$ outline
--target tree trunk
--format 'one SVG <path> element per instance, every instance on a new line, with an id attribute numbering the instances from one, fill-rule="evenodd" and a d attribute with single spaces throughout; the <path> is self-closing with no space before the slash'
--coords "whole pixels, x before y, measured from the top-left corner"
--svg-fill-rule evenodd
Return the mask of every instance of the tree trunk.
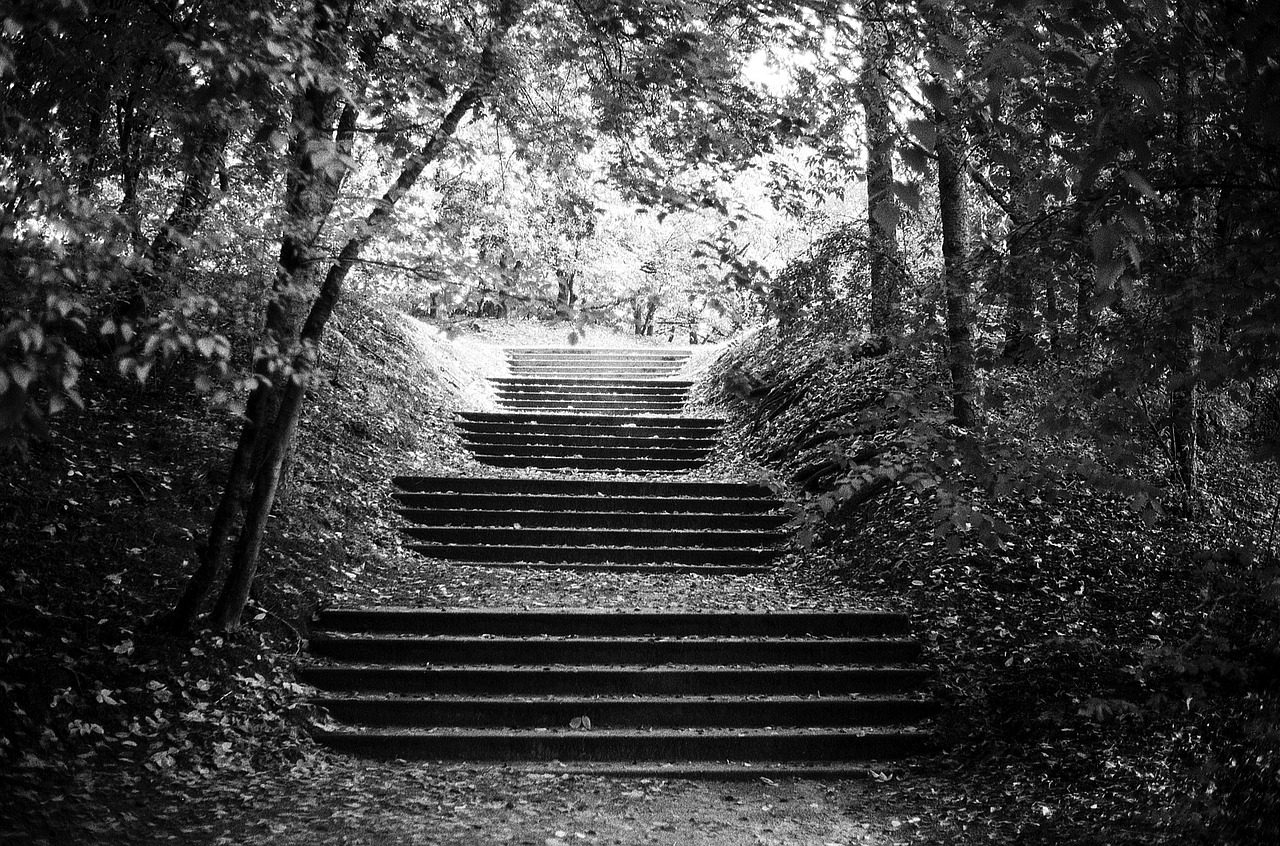
<path id="1" fill-rule="evenodd" d="M 354 137 L 356 108 L 349 102 L 343 108 L 331 137 L 327 120 L 336 109 L 339 93 L 311 86 L 294 103 L 294 134 L 290 143 L 290 168 L 285 191 L 285 215 L 277 269 L 264 313 L 263 346 L 283 357 L 295 341 L 299 319 L 297 304 L 302 301 L 299 278 L 308 266 L 314 243 L 335 202 L 346 173 L 345 167 L 316 172 L 312 155 L 320 144 L 331 143 L 339 157 L 349 155 Z M 248 398 L 245 419 L 200 564 L 171 615 L 171 628 L 178 632 L 191 629 L 209 597 L 215 592 L 226 567 L 230 539 L 243 511 L 251 505 L 256 471 L 272 459 L 268 423 L 277 419 L 286 390 L 270 356 L 256 350 L 254 370 L 257 381 Z M 316 27 L 319 32 L 332 24 L 330 10 L 318 6 Z M 280 487 L 280 473 L 287 464 L 288 443 L 272 483 L 272 501 Z M 221 154 L 204 163 L 216 170 Z M 362 57 L 368 65 L 373 56 Z"/>
<path id="2" fill-rule="evenodd" d="M 350 238 L 326 274 L 299 335 L 302 373 L 314 366 L 315 354 L 346 279 L 368 242 L 385 227 L 399 201 L 407 194 L 428 165 L 438 157 L 455 134 L 460 123 L 485 97 L 498 76 L 498 51 L 507 34 L 523 11 L 522 0 L 505 0 L 482 51 L 477 75 L 451 108 L 431 138 L 405 164 L 399 176 Z M 253 487 L 228 577 L 213 614 L 212 625 L 221 631 L 235 631 L 240 627 L 242 613 L 249 596 L 258 565 L 268 518 L 278 490 L 281 473 L 288 459 L 306 391 L 305 379 L 289 378 L 271 424 L 259 438 L 263 447 L 258 472 L 254 475 Z"/>
<path id="3" fill-rule="evenodd" d="M 1027 255 L 1029 240 L 1026 226 L 1031 217 L 1031 201 L 1028 195 L 1028 182 L 1025 173 L 1011 174 L 1012 194 L 1006 212 L 1008 216 L 1009 230 L 1006 240 L 1006 257 L 1003 270 L 1006 304 L 1003 324 L 1004 338 L 1002 357 L 1015 363 L 1022 363 L 1033 355 L 1036 347 L 1035 296 L 1033 281 L 1037 274 L 1033 268 L 1033 258 Z"/>
<path id="4" fill-rule="evenodd" d="M 1166 274 L 1165 310 L 1170 329 L 1170 377 L 1169 381 L 1171 448 L 1176 478 L 1186 494 L 1194 494 L 1200 485 L 1196 426 L 1199 398 L 1196 370 L 1199 358 L 1197 331 L 1197 317 L 1200 296 L 1197 276 L 1200 271 L 1198 241 L 1201 225 L 1200 202 L 1191 178 L 1197 165 L 1198 139 L 1194 99 L 1199 93 L 1191 63 L 1195 58 L 1180 51 L 1177 68 L 1178 106 L 1174 116 L 1178 158 L 1173 164 L 1173 170 L 1180 175 L 1175 212 L 1180 243 L 1176 260 Z M 1177 10 L 1186 43 L 1194 43 L 1192 30 L 1196 26 L 1197 0 L 1180 0 Z"/>
<path id="5" fill-rule="evenodd" d="M 891 105 L 885 88 L 891 55 L 884 26 L 868 20 L 864 25 L 863 47 L 864 61 L 860 90 L 866 121 L 868 165 L 866 182 L 870 263 L 870 302 L 869 327 L 874 332 L 896 337 L 902 332 L 901 293 L 901 263 L 898 244 L 897 227 L 899 211 L 893 194 L 895 131 Z"/>
<path id="6" fill-rule="evenodd" d="M 1024 363 L 1035 350 L 1034 301 L 1023 233 L 1013 229 L 1006 242 L 1008 254 L 1004 264 L 1004 281 L 1007 303 L 1004 318 L 1004 341 L 1002 357 L 1015 363 Z"/>
<path id="7" fill-rule="evenodd" d="M 1050 354 L 1055 358 L 1061 357 L 1061 320 L 1058 299 L 1057 281 L 1053 273 L 1049 272 L 1045 277 L 1045 322 L 1048 333 Z"/>
<path id="8" fill-rule="evenodd" d="M 1080 353 L 1087 354 L 1093 349 L 1095 332 L 1097 323 L 1093 308 L 1095 289 L 1094 273 L 1081 271 L 1078 275 L 1076 294 L 1075 346 Z M 1092 265 L 1088 260 L 1091 255 L 1088 246 L 1090 242 L 1087 236 L 1088 220 L 1083 209 L 1076 220 L 1076 236 L 1086 259 L 1085 267 L 1086 271 Z"/>
<path id="9" fill-rule="evenodd" d="M 220 122 L 211 125 L 192 139 L 182 191 L 166 221 L 158 230 L 147 249 L 145 266 L 134 275 L 132 298 L 140 301 L 170 298 L 179 293 L 168 276 L 176 257 L 198 229 L 212 200 L 213 181 L 217 175 L 230 135 L 230 126 Z"/>
<path id="10" fill-rule="evenodd" d="M 232 458 L 227 480 L 209 529 L 208 541 L 201 555 L 199 567 L 189 580 L 184 592 L 169 617 L 168 629 L 176 635 L 192 630 L 199 615 L 219 584 L 226 566 L 229 540 L 240 514 L 241 505 L 248 496 L 252 475 L 252 458 L 265 417 L 267 389 L 255 389 L 251 394 L 246 410 L 246 422 L 242 429 Z"/>
<path id="11" fill-rule="evenodd" d="M 557 282 L 556 316 L 562 318 L 571 319 L 574 315 L 574 307 L 578 299 L 575 289 L 576 271 L 567 271 L 559 268 L 556 272 Z"/>
<path id="12" fill-rule="evenodd" d="M 946 304 L 946 329 L 948 341 L 948 362 L 952 385 L 953 412 L 957 424 L 964 427 L 973 427 L 979 421 L 976 357 L 974 343 L 974 318 L 969 262 L 969 214 L 965 172 L 962 158 L 963 152 L 958 130 L 950 125 L 948 116 L 939 119 L 937 151 L 939 176 L 939 198 L 944 266 L 943 282 Z"/>
<path id="13" fill-rule="evenodd" d="M 141 173 L 140 129 L 133 94 L 120 98 L 116 105 L 116 124 L 119 153 L 119 172 L 122 197 L 118 210 L 129 228 L 131 244 L 135 250 L 141 251 L 141 210 L 138 195 L 138 185 Z M 142 307 L 140 302 L 132 310 L 140 312 Z"/>

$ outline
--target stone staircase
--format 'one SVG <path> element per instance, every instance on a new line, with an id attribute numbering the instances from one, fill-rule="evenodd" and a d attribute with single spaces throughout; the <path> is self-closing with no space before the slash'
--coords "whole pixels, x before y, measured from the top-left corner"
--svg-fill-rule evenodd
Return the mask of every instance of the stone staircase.
<path id="1" fill-rule="evenodd" d="M 623 471 L 631 473 L 670 473 L 702 467 L 717 443 L 720 420 L 678 416 L 685 403 L 691 383 L 676 378 L 690 357 L 688 351 L 514 348 L 506 351 L 508 375 L 489 379 L 502 412 L 490 413 L 463 412 L 458 423 L 465 444 L 479 462 L 493 466 L 586 471 Z"/>
<path id="2" fill-rule="evenodd" d="M 464 609 L 367 607 L 325 609 L 313 623 L 310 660 L 300 671 L 333 721 L 317 733 L 322 741 L 338 750 L 373 756 L 440 760 L 588 762 L 592 772 L 654 772 L 729 778 L 757 772 L 842 775 L 925 749 L 929 734 L 917 726 L 935 707 L 919 690 L 926 677 L 904 615 L 884 612 Z M 693 573 L 700 578 L 742 578 L 767 569 L 784 538 L 787 507 L 762 485 L 680 479 L 681 471 L 704 463 L 720 421 L 678 417 L 690 383 L 675 380 L 687 352 L 563 349 L 508 350 L 509 375 L 492 380 L 504 412 L 460 415 L 459 426 L 480 462 L 527 469 L 520 477 L 401 477 L 394 480 L 410 548 L 434 560 L 490 568 L 532 568 L 648 574 Z M 702 437 L 699 457 L 675 458 L 667 451 L 694 429 Z M 601 471 L 650 474 L 638 479 L 604 475 Z"/>

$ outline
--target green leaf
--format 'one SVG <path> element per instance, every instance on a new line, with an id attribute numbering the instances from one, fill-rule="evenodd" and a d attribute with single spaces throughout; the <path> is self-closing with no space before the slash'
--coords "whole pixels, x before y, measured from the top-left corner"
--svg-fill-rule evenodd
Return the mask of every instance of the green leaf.
<path id="1" fill-rule="evenodd" d="M 1160 83 L 1156 78 L 1142 71 L 1126 70 L 1121 70 L 1116 77 L 1118 84 L 1125 90 L 1154 108 L 1161 107 L 1163 99 Z"/>
<path id="2" fill-rule="evenodd" d="M 933 121 L 921 119 L 912 119 L 907 122 L 908 133 L 919 142 L 920 146 L 927 150 L 933 150 L 936 144 L 937 136 L 937 128 Z"/>

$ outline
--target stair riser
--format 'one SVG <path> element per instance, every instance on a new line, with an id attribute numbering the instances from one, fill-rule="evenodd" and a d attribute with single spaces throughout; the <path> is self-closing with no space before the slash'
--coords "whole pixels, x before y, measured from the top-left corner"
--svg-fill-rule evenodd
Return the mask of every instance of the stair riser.
<path id="1" fill-rule="evenodd" d="M 570 378 L 592 377 L 601 378 L 616 378 L 661 376 L 676 377 L 683 368 L 683 364 L 656 362 L 631 362 L 600 360 L 573 362 L 551 359 L 526 359 L 507 363 L 507 368 L 510 376 L 531 375 L 554 375 Z"/>
<path id="2" fill-rule="evenodd" d="M 610 448 L 694 450 L 708 452 L 715 448 L 716 440 L 712 438 L 698 438 L 595 436 L 571 436 L 539 435 L 535 433 L 505 434 L 465 432 L 463 438 L 466 445 L 471 446 L 491 445 L 530 446 L 551 446 L 565 448 Z"/>
<path id="3" fill-rule="evenodd" d="M 599 637 L 651 636 L 656 637 L 779 637 L 796 636 L 835 637 L 883 637 L 904 635 L 909 629 L 906 615 L 894 612 L 809 613 L 805 612 L 662 612 L 557 610 L 512 612 L 505 609 L 430 610 L 424 609 L 325 609 L 317 615 L 315 630 L 457 636 L 489 634 L 506 637 L 566 636 Z"/>
<path id="4" fill-rule="evenodd" d="M 628 573 L 647 576 L 657 574 L 692 574 L 722 576 L 739 576 L 764 573 L 771 569 L 768 564 L 746 565 L 707 564 L 657 562 L 632 562 L 628 563 L 612 561 L 579 562 L 507 561 L 472 561 L 454 558 L 449 560 L 456 564 L 471 564 L 490 569 L 578 571 L 593 573 Z"/>
<path id="5" fill-rule="evenodd" d="M 621 413 L 676 414 L 683 409 L 683 400 L 668 401 L 618 397 L 539 397 L 531 395 L 524 397 L 511 398 L 499 397 L 497 403 L 500 407 L 512 410 L 546 410 L 561 413 L 616 411 Z"/>
<path id="6" fill-rule="evenodd" d="M 718 430 L 711 428 L 672 426 L 573 425 L 565 424 L 552 424 L 460 423 L 457 427 L 465 438 L 483 438 L 496 437 L 518 439 L 522 442 L 530 440 L 559 440 L 565 437 L 659 439 L 678 439 L 702 441 L 713 443 L 718 440 Z"/>
<path id="7" fill-rule="evenodd" d="M 782 737 L 778 736 L 710 737 L 705 736 L 649 737 L 643 734 L 621 738 L 586 732 L 562 735 L 543 735 L 532 737 L 497 735 L 481 738 L 451 736 L 447 734 L 425 735 L 413 738 L 387 738 L 375 736 L 322 735 L 317 739 L 336 751 L 372 757 L 425 760 L 490 761 L 663 761 L 775 761 L 780 760 L 839 761 L 896 759 L 918 753 L 925 748 L 926 739 L 909 734 L 890 738 L 844 734 L 827 737 Z"/>
<path id="8" fill-rule="evenodd" d="M 544 399 L 515 400 L 507 399 L 498 401 L 498 406 L 515 411 L 523 410 L 548 411 L 559 413 L 595 413 L 606 411 L 629 414 L 678 414 L 683 408 L 683 404 L 679 402 L 666 403 L 633 401 L 568 400 Z"/>
<path id="9" fill-rule="evenodd" d="M 723 701 L 566 699 L 542 701 L 492 700 L 318 699 L 313 703 L 327 709 L 333 719 L 362 726 L 502 728 L 567 727 L 571 720 L 587 715 L 595 728 L 690 728 L 839 727 L 902 725 L 930 717 L 938 710 L 934 703 L 915 700 L 875 700 L 825 699 L 773 701 L 755 699 Z"/>
<path id="10" fill-rule="evenodd" d="M 636 497 L 699 497 L 760 498 L 766 502 L 771 493 L 764 486 L 741 483 L 590 480 L 586 479 L 538 479 L 459 477 L 431 477 L 408 476 L 395 478 L 394 484 L 402 490 L 411 492 L 502 493 Z"/>
<path id="11" fill-rule="evenodd" d="M 778 554 L 772 550 L 745 549 L 604 547 L 600 548 L 569 547 L 456 545 L 419 543 L 409 545 L 409 549 L 425 556 L 445 561 L 478 562 L 527 562 L 600 564 L 610 562 L 625 564 L 677 564 L 722 565 L 757 567 L 768 564 Z"/>
<path id="12" fill-rule="evenodd" d="M 650 460 L 674 460 L 701 461 L 707 459 L 710 449 L 679 449 L 667 447 L 617 447 L 559 446 L 540 444 L 523 445 L 511 444 L 481 444 L 469 443 L 465 445 L 473 454 L 491 456 L 533 456 L 542 458 L 561 457 L 577 457 L 607 459 Z"/>
<path id="13" fill-rule="evenodd" d="M 765 499 L 712 499 L 636 497 L 548 496 L 533 494 L 396 493 L 392 496 L 404 506 L 415 508 L 444 508 L 493 510 L 496 514 L 508 511 L 542 510 L 568 513 L 607 510 L 613 513 L 653 512 L 697 512 L 721 515 L 737 515 L 760 514 L 775 511 L 779 503 Z"/>
<path id="14" fill-rule="evenodd" d="M 664 461 L 652 459 L 600 459 L 557 457 L 541 457 L 485 456 L 474 456 L 479 463 L 491 466 L 512 468 L 563 469 L 589 471 L 601 470 L 606 471 L 646 473 L 668 473 L 684 471 L 699 468 L 706 462 L 698 460 L 674 460 Z"/>
<path id="15" fill-rule="evenodd" d="M 308 683 L 327 691 L 534 696 L 562 695 L 713 696 L 754 695 L 788 696 L 902 693 L 915 687 L 924 679 L 921 671 L 889 668 L 796 670 L 783 668 L 754 670 L 715 669 L 648 669 L 499 668 L 487 669 L 374 667 L 370 668 L 323 667 L 301 669 L 301 675 Z"/>
<path id="16" fill-rule="evenodd" d="M 551 351 L 523 351 L 519 352 L 508 352 L 505 356 L 508 363 L 528 363 L 555 362 L 575 367 L 583 367 L 601 363 L 618 363 L 626 365 L 658 365 L 680 367 L 689 361 L 689 357 L 664 354 L 652 355 L 637 355 L 609 352 L 593 352 L 587 353 Z"/>
<path id="17" fill-rule="evenodd" d="M 486 423 L 550 425 L 563 424 L 575 426 L 590 425 L 637 427 L 652 426 L 664 427 L 703 428 L 715 433 L 722 426 L 723 419 L 699 417 L 673 417 L 655 416 L 651 417 L 624 415 L 567 415 L 550 413 L 542 414 L 495 412 L 459 412 L 459 418 L 464 421 L 480 423 Z"/>
<path id="18" fill-rule="evenodd" d="M 549 395 L 571 397 L 598 397 L 611 398 L 621 396 L 629 398 L 642 397 L 683 401 L 689 390 L 682 386 L 642 386 L 617 384 L 581 385 L 542 383 L 530 384 L 495 382 L 493 384 L 496 395 L 504 397 L 522 397 L 526 396 L 541 397 Z"/>
<path id="19" fill-rule="evenodd" d="M 644 379 L 622 380 L 574 378 L 506 377 L 489 377 L 488 381 L 497 388 L 513 390 L 523 390 L 527 389 L 540 390 L 547 389 L 576 391 L 619 390 L 642 392 L 651 390 L 667 392 L 687 393 L 694 383 L 685 380 L 663 379 Z"/>
<path id="20" fill-rule="evenodd" d="M 530 367 L 510 367 L 507 376 L 515 378 L 534 378 L 551 379 L 574 378 L 594 378 L 600 380 L 618 381 L 674 379 L 679 376 L 679 370 L 660 368 L 582 368 Z"/>
<path id="21" fill-rule="evenodd" d="M 419 524 L 437 526 L 472 526 L 483 527 L 520 525 L 527 528 L 671 529 L 680 530 L 704 529 L 719 530 L 758 530 L 779 528 L 790 518 L 784 514 L 749 514 L 745 515 L 708 513 L 692 514 L 608 512 L 604 511 L 582 512 L 547 511 L 478 511 L 456 510 L 398 509 L 404 519 Z"/>
<path id="22" fill-rule="evenodd" d="M 690 664 L 758 665 L 763 664 L 794 664 L 809 665 L 842 664 L 870 665 L 907 663 L 919 656 L 919 645 L 910 641 L 867 641 L 850 643 L 816 640 L 761 642 L 609 640 L 590 641 L 576 640 L 523 640 L 494 642 L 486 639 L 445 641 L 372 636 L 363 638 L 315 638 L 310 645 L 313 653 L 338 660 L 387 664 L 402 663 L 524 665 L 581 665 L 614 663 L 639 665 Z"/>
<path id="23" fill-rule="evenodd" d="M 555 529 L 423 526 L 412 526 L 401 529 L 405 534 L 428 543 L 518 546 L 562 546 L 572 548 L 577 545 L 602 545 L 607 547 L 670 548 L 676 549 L 709 547 L 725 549 L 749 549 L 773 547 L 783 539 L 779 532 L 762 532 L 614 530 L 591 528 L 577 530 Z"/>

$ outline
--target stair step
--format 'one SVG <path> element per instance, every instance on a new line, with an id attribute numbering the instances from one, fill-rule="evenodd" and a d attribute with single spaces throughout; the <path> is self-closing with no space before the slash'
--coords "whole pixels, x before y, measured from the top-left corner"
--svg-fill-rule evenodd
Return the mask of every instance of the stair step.
<path id="1" fill-rule="evenodd" d="M 642 481 L 599 479 L 538 479 L 534 478 L 397 476 L 393 483 L 402 490 L 414 492 L 445 491 L 459 493 L 533 493 L 537 494 L 657 497 L 696 497 L 767 498 L 773 495 L 767 487 L 757 484 L 729 482 L 663 481 Z"/>
<path id="2" fill-rule="evenodd" d="M 666 561 L 621 562 L 609 560 L 601 561 L 553 561 L 503 560 L 483 560 L 478 557 L 474 559 L 451 559 L 455 563 L 472 565 L 490 569 L 497 568 L 519 570 L 574 571 L 596 573 L 628 573 L 644 575 L 663 574 L 689 574 L 737 577 L 768 572 L 771 568 L 768 562 L 748 564 L 698 563 L 677 563 Z M 431 554 L 410 546 L 411 550 L 418 551 L 425 555 Z"/>
<path id="3" fill-rule="evenodd" d="M 700 459 L 610 458 L 591 458 L 496 455 L 477 455 L 476 460 L 480 463 L 495 467 L 544 469 L 649 473 L 675 473 L 699 468 L 706 462 Z"/>
<path id="4" fill-rule="evenodd" d="M 723 515 L 768 514 L 778 510 L 782 503 L 762 497 L 664 497 L 551 494 L 508 492 L 459 493 L 443 491 L 439 492 L 396 492 L 393 497 L 405 507 L 440 510 L 446 508 L 487 510 L 496 512 L 534 510 L 571 513 L 578 512 L 607 511 L 613 513 L 658 513 L 662 514 L 707 513 Z"/>
<path id="5" fill-rule="evenodd" d="M 546 727 L 568 728 L 570 721 L 586 715 L 594 728 L 643 727 L 651 728 L 732 727 L 753 728 L 814 726 L 837 727 L 900 725 L 928 718 L 938 711 L 934 701 L 890 696 L 804 698 L 800 697 L 581 697 L 485 697 L 429 696 L 399 697 L 367 696 L 323 696 L 311 700 L 312 704 L 325 708 L 335 720 L 366 726 L 421 726 L 533 728 Z"/>
<path id="6" fill-rule="evenodd" d="M 467 447 L 474 455 L 557 457 L 571 457 L 613 459 L 680 460 L 705 460 L 711 448 L 680 448 L 668 446 L 607 446 L 532 444 L 499 444 L 467 443 Z"/>
<path id="7" fill-rule="evenodd" d="M 312 653 L 341 661 L 392 663 L 429 662 L 433 664 L 591 664 L 618 663 L 648 665 L 669 664 L 728 664 L 735 665 L 790 664 L 821 665 L 848 664 L 905 663 L 917 659 L 920 644 L 908 639 L 865 638 L 818 639 L 753 639 L 731 638 L 701 639 L 660 639 L 637 637 L 581 637 L 552 639 L 506 638 L 487 636 L 458 637 L 387 635 L 319 635 L 312 638 L 310 646 Z"/>
<path id="8" fill-rule="evenodd" d="M 539 445 L 574 447 L 610 447 L 696 449 L 711 451 L 718 441 L 711 437 L 629 437 L 614 435 L 565 435 L 541 434 L 534 432 L 514 434 L 487 432 L 463 432 L 463 439 L 469 444 L 534 446 Z"/>
<path id="9" fill-rule="evenodd" d="M 894 765 L 881 761 L 863 761 L 858 763 L 787 761 L 752 761 L 732 762 L 710 761 L 676 761 L 659 759 L 641 763 L 600 761 L 583 761 L 513 762 L 503 767 L 527 774 L 564 776 L 568 775 L 597 778 L 644 779 L 725 782 L 756 782 L 766 778 L 773 781 L 796 780 L 835 782 L 839 781 L 866 780 L 895 773 Z"/>
<path id="10" fill-rule="evenodd" d="M 424 525 L 443 526 L 519 526 L 533 528 L 583 528 L 591 526 L 621 529 L 713 529 L 733 531 L 777 529 L 790 519 L 788 514 L 734 514 L 699 512 L 671 513 L 605 510 L 610 503 L 596 503 L 600 510 L 584 511 L 550 510 L 507 510 L 402 508 L 397 511 L 406 520 Z"/>
<path id="11" fill-rule="evenodd" d="M 783 538 L 780 532 L 772 531 L 745 530 L 737 531 L 713 530 L 683 531 L 674 530 L 616 529 L 597 527 L 559 527 L 551 528 L 500 526 L 495 527 L 415 525 L 401 529 L 410 537 L 435 543 L 461 543 L 470 545 L 547 546 L 581 547 L 606 551 L 611 548 L 624 547 L 646 548 L 665 547 L 680 549 L 714 547 L 730 549 L 775 547 Z"/>
<path id="12" fill-rule="evenodd" d="M 546 545 L 502 545 L 447 543 L 416 543 L 408 545 L 408 549 L 428 557 L 446 561 L 481 562 L 522 562 L 600 564 L 681 564 L 742 566 L 753 568 L 767 565 L 777 555 L 774 550 L 743 548 L 687 547 L 631 547 L 609 546 L 593 547 Z"/>
<path id="13" fill-rule="evenodd" d="M 430 609 L 409 607 L 378 606 L 322 609 L 316 616 L 315 628 L 330 631 L 455 635 L 536 636 L 585 636 L 608 637 L 635 636 L 675 637 L 698 636 L 770 637 L 798 636 L 831 637 L 888 637 L 904 635 L 909 627 L 907 615 L 897 611 L 694 611 L 564 608 L 527 610 L 507 607 Z"/>
<path id="14" fill-rule="evenodd" d="M 531 398 L 529 399 L 499 399 L 499 406 L 515 411 L 532 410 L 542 410 L 567 414 L 580 411 L 585 414 L 603 411 L 611 411 L 628 414 L 658 415 L 667 413 L 675 414 L 682 410 L 684 402 L 670 402 L 627 400 L 563 399 L 549 398 Z"/>
<path id="15" fill-rule="evenodd" d="M 711 665 L 685 665 L 677 667 L 605 666 L 417 666 L 373 665 L 303 666 L 298 671 L 307 683 L 324 690 L 349 692 L 376 691 L 400 693 L 536 695 L 638 695 L 642 696 L 805 695 L 832 695 L 894 693 L 913 689 L 927 677 L 924 670 L 908 667 L 843 667 L 802 666 L 734 667 Z"/>
<path id="16" fill-rule="evenodd" d="M 550 413 L 480 412 L 467 411 L 458 413 L 462 420 L 477 423 L 531 424 L 546 425 L 558 424 L 578 426 L 591 424 L 605 426 L 633 428 L 654 427 L 704 428 L 715 432 L 722 426 L 723 420 L 717 418 L 679 417 L 656 415 L 645 416 L 595 415 L 575 415 Z"/>
<path id="17" fill-rule="evenodd" d="M 688 393 L 688 385 L 681 383 L 641 383 L 602 381 L 591 384 L 578 384 L 564 380 L 519 381 L 502 379 L 489 379 L 496 394 L 503 396 L 547 395 L 576 396 L 615 396 L 642 397 L 683 400 Z"/>
<path id="18" fill-rule="evenodd" d="M 627 761 L 660 759 L 765 761 L 784 758 L 818 761 L 870 760 L 911 755 L 926 749 L 930 736 L 919 731 L 886 729 L 804 729 L 780 731 L 761 729 L 682 730 L 610 730 L 574 731 L 567 729 L 560 731 L 489 731 L 481 729 L 424 730 L 378 729 L 323 731 L 316 738 L 337 751 L 392 758 L 435 760 L 608 760 Z"/>
<path id="19" fill-rule="evenodd" d="M 580 424 L 564 422 L 573 418 L 561 414 L 562 421 L 552 423 L 543 423 L 519 421 L 460 421 L 455 424 L 465 437 L 490 434 L 527 437 L 556 438 L 567 436 L 608 437 L 712 439 L 718 439 L 718 430 L 707 427 L 663 426 L 651 425 L 637 426 L 605 425 L 588 421 Z"/>
<path id="20" fill-rule="evenodd" d="M 561 367 L 553 365 L 513 365 L 508 366 L 509 375 L 513 377 L 534 377 L 538 376 L 558 378 L 576 378 L 587 376 L 603 379 L 622 380 L 637 378 L 650 379 L 658 379 L 666 377 L 675 377 L 679 372 L 679 368 L 663 367 L 624 367 L 620 366 L 600 367 Z"/>
<path id="21" fill-rule="evenodd" d="M 690 380 L 664 379 L 636 379 L 618 380 L 588 377 L 574 378 L 512 377 L 488 377 L 489 382 L 497 386 L 503 386 L 511 388 L 553 386 L 562 389 L 581 387 L 587 390 L 620 386 L 642 390 L 651 389 L 685 392 L 691 388 L 693 384 Z"/>

